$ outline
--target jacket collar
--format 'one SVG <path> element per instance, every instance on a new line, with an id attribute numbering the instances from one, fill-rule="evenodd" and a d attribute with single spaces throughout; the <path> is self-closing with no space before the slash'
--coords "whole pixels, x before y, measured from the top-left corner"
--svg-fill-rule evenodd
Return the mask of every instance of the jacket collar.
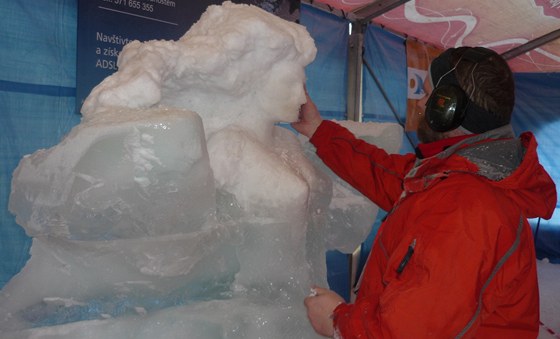
<path id="1" fill-rule="evenodd" d="M 473 136 L 471 133 L 466 135 L 458 136 L 444 139 L 429 143 L 419 143 L 416 149 L 416 154 L 418 158 L 422 159 L 431 157 L 443 151 L 449 147 L 454 145 L 459 142 L 465 139 L 469 138 Z"/>
<path id="2" fill-rule="evenodd" d="M 445 142 L 445 147 L 441 147 L 433 146 L 435 153 L 430 156 L 436 156 L 439 158 L 445 158 L 454 153 L 459 149 L 469 145 L 474 144 L 489 139 L 493 139 L 516 138 L 512 127 L 510 124 L 479 134 L 473 134 L 445 139 L 437 142 L 425 144 L 423 145 L 436 144 L 440 142 Z M 425 158 L 430 157 L 425 155 Z M 421 143 L 417 146 L 420 147 Z M 430 145 L 428 148 L 431 149 Z M 448 142 L 444 141 L 448 140 Z"/>
<path id="3" fill-rule="evenodd" d="M 426 180 L 431 181 L 436 177 L 440 177 L 443 172 L 444 177 L 453 172 L 469 172 L 484 176 L 493 180 L 499 180 L 509 175 L 514 168 L 519 164 L 520 159 L 517 156 L 514 163 L 502 163 L 502 155 L 512 159 L 515 157 L 510 157 L 511 152 L 519 155 L 519 141 L 515 139 L 512 127 L 508 125 L 481 134 L 462 136 L 463 137 L 445 139 L 431 144 L 427 149 L 437 153 L 430 157 L 422 158 L 417 158 L 415 163 L 411 170 L 406 174 L 407 179 L 422 177 Z M 490 149 L 487 144 L 491 142 L 499 147 L 494 146 Z M 500 173 L 495 170 L 500 168 Z M 460 157 L 453 157 L 454 154 Z M 490 160 L 485 158 L 490 156 Z"/>

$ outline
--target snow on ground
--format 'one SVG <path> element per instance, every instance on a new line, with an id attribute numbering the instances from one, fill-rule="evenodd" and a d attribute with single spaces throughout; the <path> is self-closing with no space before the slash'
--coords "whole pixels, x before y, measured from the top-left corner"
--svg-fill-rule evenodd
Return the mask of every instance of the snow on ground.
<path id="1" fill-rule="evenodd" d="M 541 327 L 538 339 L 545 339 L 560 338 L 560 265 L 549 263 L 548 260 L 543 260 L 538 262 L 538 272 L 540 293 L 541 305 Z"/>

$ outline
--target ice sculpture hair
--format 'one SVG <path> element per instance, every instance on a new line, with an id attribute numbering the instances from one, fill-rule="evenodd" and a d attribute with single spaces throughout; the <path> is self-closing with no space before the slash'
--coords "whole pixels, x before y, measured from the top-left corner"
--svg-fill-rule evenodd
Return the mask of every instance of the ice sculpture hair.
<path id="1" fill-rule="evenodd" d="M 226 2 L 221 6 L 211 6 L 179 41 L 156 40 L 144 42 L 134 41 L 125 46 L 119 57 L 118 64 L 119 70 L 97 86 L 86 100 L 82 108 L 84 118 L 102 112 L 111 107 L 147 108 L 156 105 L 189 109 L 200 114 L 205 122 L 205 128 L 211 131 L 230 124 L 234 121 L 242 125 L 245 119 L 255 120 L 266 119 L 267 123 L 281 121 L 289 122 L 297 119 L 299 107 L 305 100 L 303 88 L 305 80 L 304 68 L 315 58 L 316 50 L 313 39 L 303 26 L 283 20 L 255 6 Z"/>

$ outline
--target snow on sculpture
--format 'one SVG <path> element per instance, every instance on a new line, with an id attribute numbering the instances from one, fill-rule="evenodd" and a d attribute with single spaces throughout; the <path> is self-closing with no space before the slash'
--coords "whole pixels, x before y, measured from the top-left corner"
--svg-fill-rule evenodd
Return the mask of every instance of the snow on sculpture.
<path id="1" fill-rule="evenodd" d="M 30 261 L 0 292 L 0 330 L 5 338 L 45 337 L 70 338 L 150 338 L 157 337 L 220 338 L 311 338 L 316 336 L 307 321 L 302 301 L 312 284 L 326 285 L 325 249 L 332 248 L 354 249 L 369 231 L 377 210 L 372 204 L 327 172 L 293 133 L 275 123 L 295 121 L 304 100 L 305 67 L 315 58 L 316 47 L 303 26 L 280 19 L 254 6 L 227 3 L 210 7 L 179 41 L 135 41 L 125 46 L 118 60 L 119 70 L 95 87 L 82 106 L 83 119 L 58 145 L 23 158 L 14 174 L 9 207 L 18 222 L 33 239 Z M 403 133 L 393 125 L 371 125 L 366 134 L 396 151 Z"/>

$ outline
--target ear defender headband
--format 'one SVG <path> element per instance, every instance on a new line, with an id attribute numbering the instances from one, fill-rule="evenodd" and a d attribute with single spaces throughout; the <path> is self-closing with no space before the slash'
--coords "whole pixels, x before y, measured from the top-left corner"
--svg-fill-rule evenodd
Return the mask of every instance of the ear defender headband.
<path id="1" fill-rule="evenodd" d="M 446 132 L 461 126 L 473 133 L 481 133 L 504 125 L 496 120 L 495 115 L 479 106 L 470 100 L 468 94 L 461 88 L 455 75 L 455 71 L 458 65 L 464 60 L 468 60 L 474 63 L 471 76 L 479 63 L 496 53 L 488 49 L 480 47 L 468 48 L 457 62 L 453 65 L 451 61 L 454 48 L 448 49 L 435 59 L 434 59 L 430 65 L 429 73 L 432 81 L 438 79 L 430 96 L 426 104 L 425 118 L 430 128 L 435 131 L 440 132 Z"/>

